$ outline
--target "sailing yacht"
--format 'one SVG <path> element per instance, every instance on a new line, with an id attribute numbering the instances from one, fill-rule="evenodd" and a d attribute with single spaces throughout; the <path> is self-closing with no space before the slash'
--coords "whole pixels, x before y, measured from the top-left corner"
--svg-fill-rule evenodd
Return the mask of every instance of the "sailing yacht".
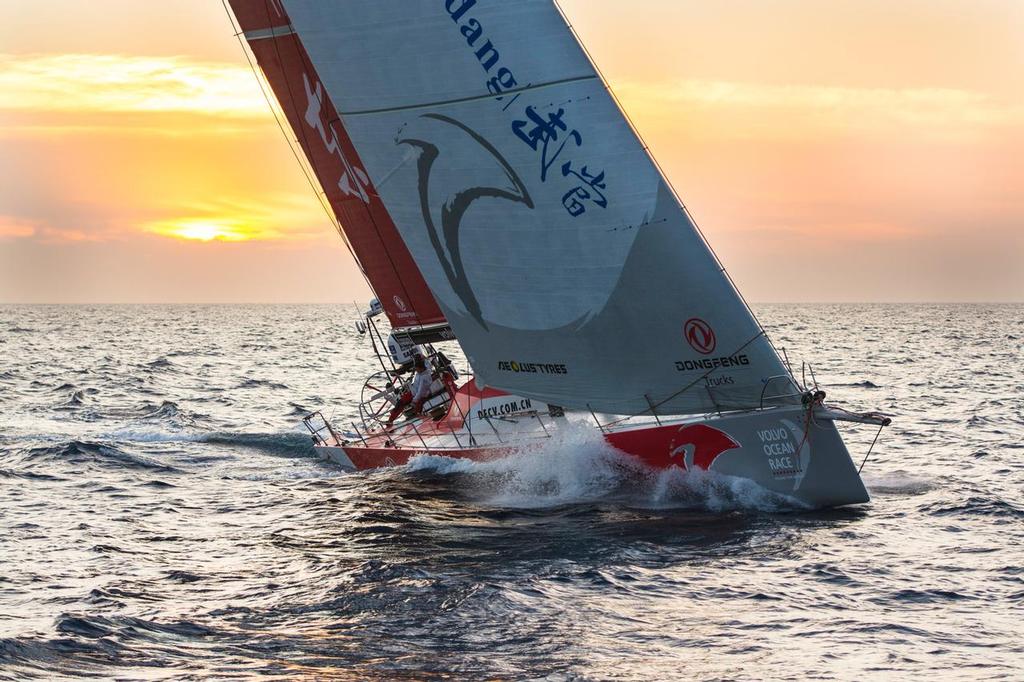
<path id="1" fill-rule="evenodd" d="M 849 421 L 885 426 L 889 418 L 875 413 L 857 414 L 826 404 L 824 391 L 803 384 L 775 348 L 628 120 L 556 3 L 551 0 L 229 0 L 240 40 L 244 39 L 296 140 L 323 201 L 376 297 L 357 324 L 376 354 L 382 368 L 365 382 L 356 419 L 341 428 L 316 413 L 305 419 L 323 456 L 358 469 L 402 465 L 419 453 L 486 460 L 537 445 L 574 422 L 587 421 L 616 449 L 652 468 L 704 469 L 747 479 L 815 508 L 866 502 L 869 496 L 834 422 Z M 442 348 L 459 343 L 474 375 L 459 376 Z M 430 374 L 412 393 L 409 368 L 419 361 Z"/>

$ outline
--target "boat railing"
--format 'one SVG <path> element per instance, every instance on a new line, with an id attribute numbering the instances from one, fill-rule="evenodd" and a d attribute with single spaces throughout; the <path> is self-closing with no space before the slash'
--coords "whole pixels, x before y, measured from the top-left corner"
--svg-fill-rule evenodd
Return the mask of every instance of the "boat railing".
<path id="1" fill-rule="evenodd" d="M 714 409 L 708 412 L 691 414 L 688 418 L 699 418 L 708 419 L 718 416 L 774 409 L 782 406 L 800 403 L 806 391 L 802 390 L 790 375 L 776 375 L 765 379 L 757 405 L 748 404 L 728 404 L 720 400 L 708 386 L 706 388 Z M 657 407 L 649 396 L 645 396 L 650 406 L 648 410 L 638 414 L 621 416 L 604 415 L 609 418 L 602 422 L 592 407 L 586 406 L 601 433 L 608 433 L 632 427 L 642 422 L 652 421 L 657 425 L 661 425 L 664 419 L 674 420 L 680 418 L 679 414 L 658 414 Z M 769 392 L 772 386 L 782 386 L 777 391 Z"/>
<path id="2" fill-rule="evenodd" d="M 420 449 L 428 453 L 440 451 L 465 450 L 475 448 L 488 443 L 513 446 L 519 441 L 535 441 L 539 439 L 551 437 L 551 430 L 538 410 L 531 410 L 497 418 L 483 417 L 480 421 L 486 422 L 487 427 L 482 433 L 478 430 L 453 428 L 442 430 L 423 428 L 430 423 L 430 416 L 421 415 L 397 424 L 386 430 L 378 430 L 365 434 L 372 438 L 381 438 L 383 447 Z M 500 428 L 501 422 L 518 423 L 524 419 L 536 420 L 538 428 L 532 431 L 525 432 L 521 429 L 516 429 L 514 433 Z M 437 440 L 451 436 L 452 442 L 444 443 Z"/>
<path id="3" fill-rule="evenodd" d="M 310 432 L 315 445 L 322 446 L 336 445 L 342 442 L 342 440 L 326 418 L 322 414 L 320 411 L 314 411 L 303 417 L 303 423 Z M 325 433 L 329 434 L 334 443 L 329 442 L 324 436 Z M 320 420 L 318 424 L 313 423 L 316 419 Z"/>

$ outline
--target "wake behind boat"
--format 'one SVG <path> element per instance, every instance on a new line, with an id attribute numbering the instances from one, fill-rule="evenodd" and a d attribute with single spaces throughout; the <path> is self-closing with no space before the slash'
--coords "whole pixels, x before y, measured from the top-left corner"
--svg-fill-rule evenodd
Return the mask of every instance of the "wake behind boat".
<path id="1" fill-rule="evenodd" d="M 540 442 L 572 421 L 589 421 L 612 446 L 654 468 L 705 469 L 745 478 L 816 507 L 866 502 L 868 495 L 835 425 L 837 419 L 886 425 L 884 415 L 851 413 L 826 406 L 823 392 L 798 381 L 746 304 L 614 99 L 555 4 L 546 0 L 507 2 L 467 0 L 352 0 L 327 6 L 310 0 L 230 0 L 240 29 L 277 100 L 377 301 L 359 324 L 371 341 L 382 368 L 364 387 L 358 422 L 347 436 L 318 414 L 306 419 L 320 452 L 360 469 L 403 464 L 417 452 L 485 460 Z M 459 342 L 475 375 L 461 378 L 435 344 Z M 375 319 L 386 315 L 391 331 L 386 341 Z"/>

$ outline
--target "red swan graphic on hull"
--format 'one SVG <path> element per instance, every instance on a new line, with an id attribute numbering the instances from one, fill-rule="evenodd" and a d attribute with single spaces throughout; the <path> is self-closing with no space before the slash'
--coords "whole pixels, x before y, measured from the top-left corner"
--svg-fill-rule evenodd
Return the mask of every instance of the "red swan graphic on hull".
<path id="1" fill-rule="evenodd" d="M 729 450 L 741 447 L 739 443 L 723 431 L 703 424 L 693 424 L 681 427 L 671 440 L 669 447 L 669 455 L 672 460 L 678 455 L 683 455 L 678 463 L 685 469 L 709 469 L 714 462 L 720 455 Z"/>

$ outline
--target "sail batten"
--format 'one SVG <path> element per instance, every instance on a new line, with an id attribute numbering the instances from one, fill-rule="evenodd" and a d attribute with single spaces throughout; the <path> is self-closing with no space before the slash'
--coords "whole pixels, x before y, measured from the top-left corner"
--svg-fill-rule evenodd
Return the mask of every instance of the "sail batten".
<path id="1" fill-rule="evenodd" d="M 552 0 L 347 0 L 343 3 L 281 0 L 280 4 L 337 114 L 339 135 L 349 141 L 382 205 L 483 384 L 549 403 L 618 414 L 688 414 L 759 405 L 772 378 L 788 374 L 758 324 L 612 96 Z"/>
<path id="2" fill-rule="evenodd" d="M 347 111 L 339 112 L 340 115 L 346 117 L 404 111 L 422 108 L 437 107 L 494 98 L 493 93 L 485 93 L 467 97 L 403 105 L 389 108 L 373 109 L 358 111 Z M 503 91 L 503 97 L 560 85 L 581 81 L 598 79 L 597 75 L 590 75 L 564 79 Z"/>

